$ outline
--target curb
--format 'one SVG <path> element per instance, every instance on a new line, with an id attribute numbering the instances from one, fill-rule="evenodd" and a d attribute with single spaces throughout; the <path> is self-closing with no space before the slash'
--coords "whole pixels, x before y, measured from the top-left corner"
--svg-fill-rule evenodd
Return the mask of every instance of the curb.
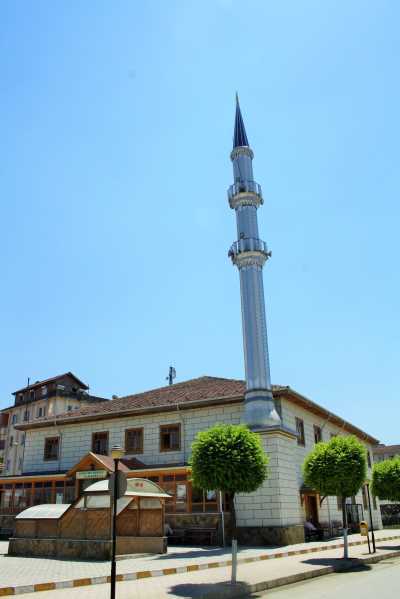
<path id="1" fill-rule="evenodd" d="M 55 582 L 36 583 L 31 585 L 23 585 L 4 587 L 0 587 L 0 597 L 36 592 L 49 591 L 110 583 L 110 576 L 98 576 Z M 198 571 L 222 567 L 227 567 L 232 564 L 232 560 L 225 560 L 198 564 L 190 564 L 186 566 L 166 568 L 159 570 L 148 570 L 119 574 L 116 577 L 117 582 L 122 582 Z M 247 564 L 265 560 L 276 559 L 343 548 L 343 543 L 321 546 L 316 546 L 299 550 L 295 550 L 265 554 L 252 557 L 237 559 L 238 564 Z M 288 584 L 337 571 L 332 565 L 316 571 L 298 574 L 257 584 L 254 588 L 246 586 L 246 592 L 254 592 Z M 375 555 L 361 559 L 363 563 L 374 563 L 395 555 L 399 555 L 399 550 L 381 555 Z M 400 539 L 400 535 L 377 538 L 377 542 Z M 349 542 L 349 547 L 367 544 L 367 540 Z M 234 590 L 230 585 L 226 592 L 232 593 L 228 596 L 241 596 L 232 594 Z M 213 599 L 214 595 L 210 593 L 204 596 L 208 599 Z M 354 563 L 350 561 L 349 568 L 345 567 L 346 570 L 354 567 Z M 236 590 L 243 594 L 244 588 Z M 221 588 L 218 593 L 224 592 Z M 217 597 L 223 597 L 220 593 Z"/>
<path id="2" fill-rule="evenodd" d="M 399 550 L 385 554 L 375 555 L 364 558 L 356 558 L 345 563 L 337 567 L 331 566 L 326 566 L 313 571 L 299 573 L 271 580 L 260 582 L 256 584 L 246 584 L 239 582 L 234 586 L 227 582 L 221 589 L 221 586 L 215 591 L 206 592 L 197 599 L 229 599 L 237 597 L 247 597 L 251 594 L 280 587 L 299 582 L 338 572 L 350 571 L 360 566 L 360 563 L 364 564 L 369 563 L 377 563 L 386 559 L 394 557 L 399 557 L 400 553 Z"/>

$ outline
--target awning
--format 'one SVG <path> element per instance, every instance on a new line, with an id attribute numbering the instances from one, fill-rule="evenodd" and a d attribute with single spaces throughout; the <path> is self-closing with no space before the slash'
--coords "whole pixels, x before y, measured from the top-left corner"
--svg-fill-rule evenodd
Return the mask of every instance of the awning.
<path id="1" fill-rule="evenodd" d="M 36 505 L 28 508 L 16 515 L 16 519 L 58 519 L 67 511 L 71 504 L 43 504 L 41 505 Z"/>

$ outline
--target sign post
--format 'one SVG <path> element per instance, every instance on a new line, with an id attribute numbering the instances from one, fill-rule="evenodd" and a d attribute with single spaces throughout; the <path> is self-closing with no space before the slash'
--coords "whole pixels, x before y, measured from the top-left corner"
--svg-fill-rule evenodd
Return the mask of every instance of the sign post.
<path id="1" fill-rule="evenodd" d="M 369 483 L 366 483 L 368 500 L 369 511 L 371 527 L 371 532 L 373 548 L 373 553 L 376 553 L 375 537 L 374 532 L 373 521 L 371 504 L 369 487 Z"/>
<path id="2" fill-rule="evenodd" d="M 112 547 L 111 566 L 110 589 L 110 599 L 115 599 L 116 581 L 116 526 L 117 504 L 117 499 L 125 494 L 127 483 L 124 473 L 118 470 L 119 461 L 125 452 L 120 446 L 113 446 L 111 452 L 111 456 L 114 461 L 114 472 L 111 476 L 109 482 L 110 497 L 112 506 Z"/>

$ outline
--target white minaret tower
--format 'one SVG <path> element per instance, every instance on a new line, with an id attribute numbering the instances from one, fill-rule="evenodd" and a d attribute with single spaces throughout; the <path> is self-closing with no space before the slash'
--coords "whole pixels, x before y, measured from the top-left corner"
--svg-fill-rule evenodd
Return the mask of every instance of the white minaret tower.
<path id="1" fill-rule="evenodd" d="M 281 425 L 281 420 L 275 408 L 272 392 L 270 376 L 262 269 L 266 261 L 270 256 L 266 243 L 259 238 L 257 215 L 257 210 L 263 202 L 261 187 L 253 178 L 252 160 L 254 155 L 249 145 L 239 105 L 237 94 L 233 149 L 230 156 L 233 164 L 234 183 L 228 191 L 229 206 L 236 211 L 238 241 L 233 244 L 229 252 L 232 262 L 238 267 L 240 278 L 243 335 L 246 382 L 245 405 L 245 419 L 248 426 L 253 429 L 264 429 Z"/>

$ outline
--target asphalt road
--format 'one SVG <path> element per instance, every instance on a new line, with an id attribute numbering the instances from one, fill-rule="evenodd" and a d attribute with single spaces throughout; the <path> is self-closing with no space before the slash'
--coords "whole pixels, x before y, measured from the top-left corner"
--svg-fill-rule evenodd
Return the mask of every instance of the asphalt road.
<path id="1" fill-rule="evenodd" d="M 346 599 L 350 597 L 357 599 L 394 599 L 400 597 L 400 557 L 386 560 L 362 570 L 327 575 L 307 581 L 290 585 L 280 588 L 251 595 L 252 598 L 285 599 Z"/>

